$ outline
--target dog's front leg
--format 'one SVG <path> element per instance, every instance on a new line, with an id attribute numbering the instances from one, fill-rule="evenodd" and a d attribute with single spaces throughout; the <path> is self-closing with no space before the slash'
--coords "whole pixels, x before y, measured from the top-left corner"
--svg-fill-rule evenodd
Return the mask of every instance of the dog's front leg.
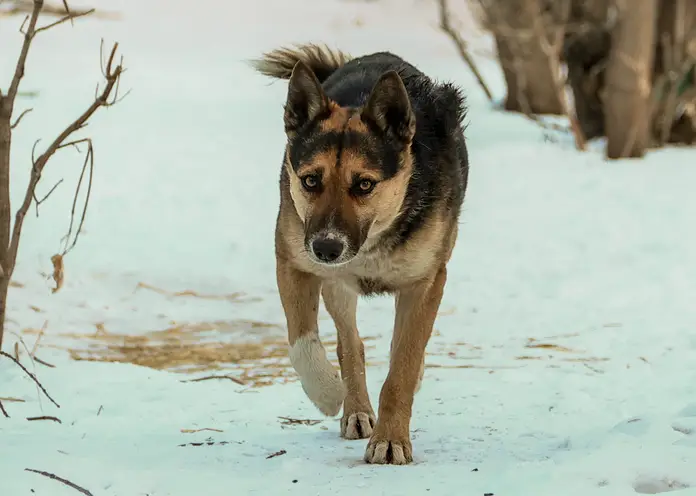
<path id="1" fill-rule="evenodd" d="M 328 359 L 318 334 L 318 310 L 321 282 L 318 277 L 298 270 L 285 260 L 277 259 L 277 283 L 287 322 L 290 361 L 300 378 L 302 386 L 307 396 L 321 412 L 328 416 L 334 416 L 339 412 L 345 396 L 345 389 L 337 372 Z"/>
<path id="2" fill-rule="evenodd" d="M 436 315 L 441 301 L 446 280 L 446 268 L 442 267 L 433 278 L 427 279 L 399 292 L 397 296 L 396 315 L 391 352 L 389 372 L 380 394 L 377 423 L 365 453 L 365 460 L 369 463 L 402 465 L 412 462 L 412 446 L 410 440 L 410 423 L 414 397 L 420 378 L 427 343 L 431 335 Z"/>
<path id="3" fill-rule="evenodd" d="M 372 433 L 375 422 L 375 416 L 370 401 L 366 383 L 365 359 L 364 346 L 357 329 L 356 316 L 358 295 L 339 281 L 325 281 L 322 288 L 322 295 L 327 310 L 336 325 L 338 341 L 337 352 L 341 370 L 341 375 L 348 394 L 345 399 L 341 424 L 341 436 L 347 439 L 360 439 L 369 437 Z"/>

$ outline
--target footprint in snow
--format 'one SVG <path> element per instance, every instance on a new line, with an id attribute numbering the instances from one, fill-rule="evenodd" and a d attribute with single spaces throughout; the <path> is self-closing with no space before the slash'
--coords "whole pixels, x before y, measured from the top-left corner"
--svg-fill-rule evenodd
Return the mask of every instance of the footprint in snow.
<path id="1" fill-rule="evenodd" d="M 633 486 L 636 493 L 641 494 L 659 494 L 684 489 L 688 489 L 690 486 L 679 481 L 666 478 L 660 479 L 644 477 L 637 479 Z"/>

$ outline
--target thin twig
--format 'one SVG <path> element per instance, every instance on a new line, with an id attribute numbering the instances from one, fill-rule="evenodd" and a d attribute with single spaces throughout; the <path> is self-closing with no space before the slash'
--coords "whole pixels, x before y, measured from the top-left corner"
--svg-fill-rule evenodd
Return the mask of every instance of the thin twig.
<path id="1" fill-rule="evenodd" d="M 10 129 L 14 129 L 17 127 L 24 116 L 34 110 L 32 109 L 34 108 L 28 108 L 23 111 L 17 118 L 14 123 L 10 126 Z"/>
<path id="2" fill-rule="evenodd" d="M 29 417 L 25 419 L 28 421 L 37 421 L 50 420 L 62 424 L 62 422 L 59 418 L 52 416 L 40 416 L 36 417 Z"/>
<path id="3" fill-rule="evenodd" d="M 57 188 L 63 181 L 62 177 L 49 191 L 44 197 L 39 200 L 34 191 L 34 197 L 36 216 L 38 219 L 39 215 L 39 206 L 45 201 L 49 198 L 49 197 Z"/>
<path id="4" fill-rule="evenodd" d="M 32 348 L 29 355 L 33 356 L 38 348 L 38 346 L 44 334 L 48 324 L 48 320 L 45 320 Z"/>
<path id="5" fill-rule="evenodd" d="M 65 256 L 76 244 L 83 227 L 89 203 L 92 185 L 92 177 L 94 166 L 94 151 L 91 139 L 87 139 L 88 148 L 75 192 L 72 205 L 68 232 L 65 236 L 65 246 L 61 256 Z M 78 227 L 72 242 L 68 247 L 69 238 L 72 232 L 74 223 L 78 196 L 86 170 L 89 170 L 89 179 L 87 185 L 87 192 Z"/>
<path id="6" fill-rule="evenodd" d="M 3 405 L 1 399 L 0 401 L 0 411 L 6 418 L 10 418 L 9 414 L 8 414 Z"/>
<path id="7" fill-rule="evenodd" d="M 87 496 L 94 496 L 91 492 L 84 488 L 68 480 L 47 472 L 33 469 L 25 468 L 25 471 L 36 473 L 40 475 L 44 476 L 62 483 L 74 489 Z"/>
<path id="8" fill-rule="evenodd" d="M 69 20 L 73 23 L 73 20 L 77 18 L 86 16 L 91 14 L 95 12 L 95 9 L 90 9 L 90 10 L 82 12 L 75 13 L 71 13 L 65 16 L 60 19 L 49 24 L 45 26 L 37 28 L 34 33 L 34 35 L 52 28 L 65 22 Z"/>
<path id="9" fill-rule="evenodd" d="M 181 429 L 180 431 L 183 433 L 196 433 L 204 431 L 209 431 L 221 433 L 225 431 L 219 429 L 213 428 L 201 428 L 199 429 Z"/>
<path id="10" fill-rule="evenodd" d="M 43 360 L 35 356 L 33 356 L 33 359 L 38 363 L 47 367 L 51 368 L 55 368 L 55 365 L 54 365 Z"/>
<path id="11" fill-rule="evenodd" d="M 493 95 L 485 82 L 474 61 L 468 51 L 466 43 L 457 31 L 451 25 L 449 21 L 450 17 L 447 0 L 438 0 L 439 10 L 440 27 L 451 39 L 455 45 L 460 55 L 472 72 L 489 100 L 493 102 Z"/>
<path id="12" fill-rule="evenodd" d="M 210 375 L 212 376 L 207 376 L 194 379 L 180 381 L 183 382 L 197 382 L 216 379 L 227 379 L 232 381 L 240 385 L 246 385 L 243 381 L 237 378 L 231 376 L 225 375 L 220 376 L 214 375 Z"/>
<path id="13" fill-rule="evenodd" d="M 8 358 L 17 364 L 25 373 L 27 375 L 34 381 L 44 394 L 56 407 L 60 408 L 60 406 L 49 394 L 43 386 L 34 375 L 29 371 L 17 360 L 9 354 L 1 350 L 0 351 L 0 355 L 4 356 Z"/>

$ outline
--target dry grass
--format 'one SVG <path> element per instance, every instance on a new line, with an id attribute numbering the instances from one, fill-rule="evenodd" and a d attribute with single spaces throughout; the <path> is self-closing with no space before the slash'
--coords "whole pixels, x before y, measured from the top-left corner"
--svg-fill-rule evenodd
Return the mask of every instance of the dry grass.
<path id="1" fill-rule="evenodd" d="M 284 328 L 275 324 L 245 320 L 234 320 L 202 323 L 191 323 L 175 324 L 168 328 L 144 333 L 140 335 L 130 335 L 110 332 L 101 324 L 97 324 L 94 333 L 69 333 L 55 334 L 51 346 L 68 351 L 72 359 L 80 361 L 127 363 L 185 374 L 225 371 L 230 379 L 249 386 L 261 386 L 296 381 L 296 376 L 287 357 L 287 343 Z M 336 340 L 324 340 L 329 356 L 335 356 Z M 37 334 L 39 330 L 27 329 L 26 334 Z"/>
<path id="2" fill-rule="evenodd" d="M 140 289 L 147 289 L 170 298 L 185 297 L 190 297 L 211 300 L 224 300 L 236 303 L 245 303 L 259 301 L 262 299 L 256 298 L 246 297 L 246 294 L 241 292 L 237 292 L 229 294 L 218 295 L 208 294 L 202 294 L 193 290 L 171 291 L 154 286 L 146 283 L 140 282 L 136 287 L 136 291 Z"/>

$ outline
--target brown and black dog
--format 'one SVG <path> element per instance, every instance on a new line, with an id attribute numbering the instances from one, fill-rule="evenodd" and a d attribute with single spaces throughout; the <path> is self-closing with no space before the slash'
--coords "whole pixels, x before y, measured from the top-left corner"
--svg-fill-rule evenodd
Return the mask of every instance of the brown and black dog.
<path id="1" fill-rule="evenodd" d="M 287 322 L 291 362 L 309 399 L 327 416 L 337 415 L 343 405 L 341 435 L 348 439 L 370 438 L 364 457 L 368 463 L 405 464 L 413 461 L 409 430 L 413 401 L 423 376 L 425 351 L 446 284 L 446 268 L 457 237 L 458 221 L 467 186 L 468 156 L 463 133 L 464 98 L 453 84 L 438 84 L 395 54 L 381 52 L 357 58 L 313 44 L 275 50 L 252 62 L 257 71 L 268 76 L 290 80 L 283 115 L 287 140 L 280 176 L 280 204 L 276 228 L 277 283 Z M 389 372 L 380 394 L 377 418 L 373 412 L 366 384 L 364 349 L 356 324 L 357 297 L 392 293 L 395 297 L 396 315 L 391 346 Z M 318 310 L 320 295 L 337 328 L 340 377 L 329 361 L 318 336 Z"/>

